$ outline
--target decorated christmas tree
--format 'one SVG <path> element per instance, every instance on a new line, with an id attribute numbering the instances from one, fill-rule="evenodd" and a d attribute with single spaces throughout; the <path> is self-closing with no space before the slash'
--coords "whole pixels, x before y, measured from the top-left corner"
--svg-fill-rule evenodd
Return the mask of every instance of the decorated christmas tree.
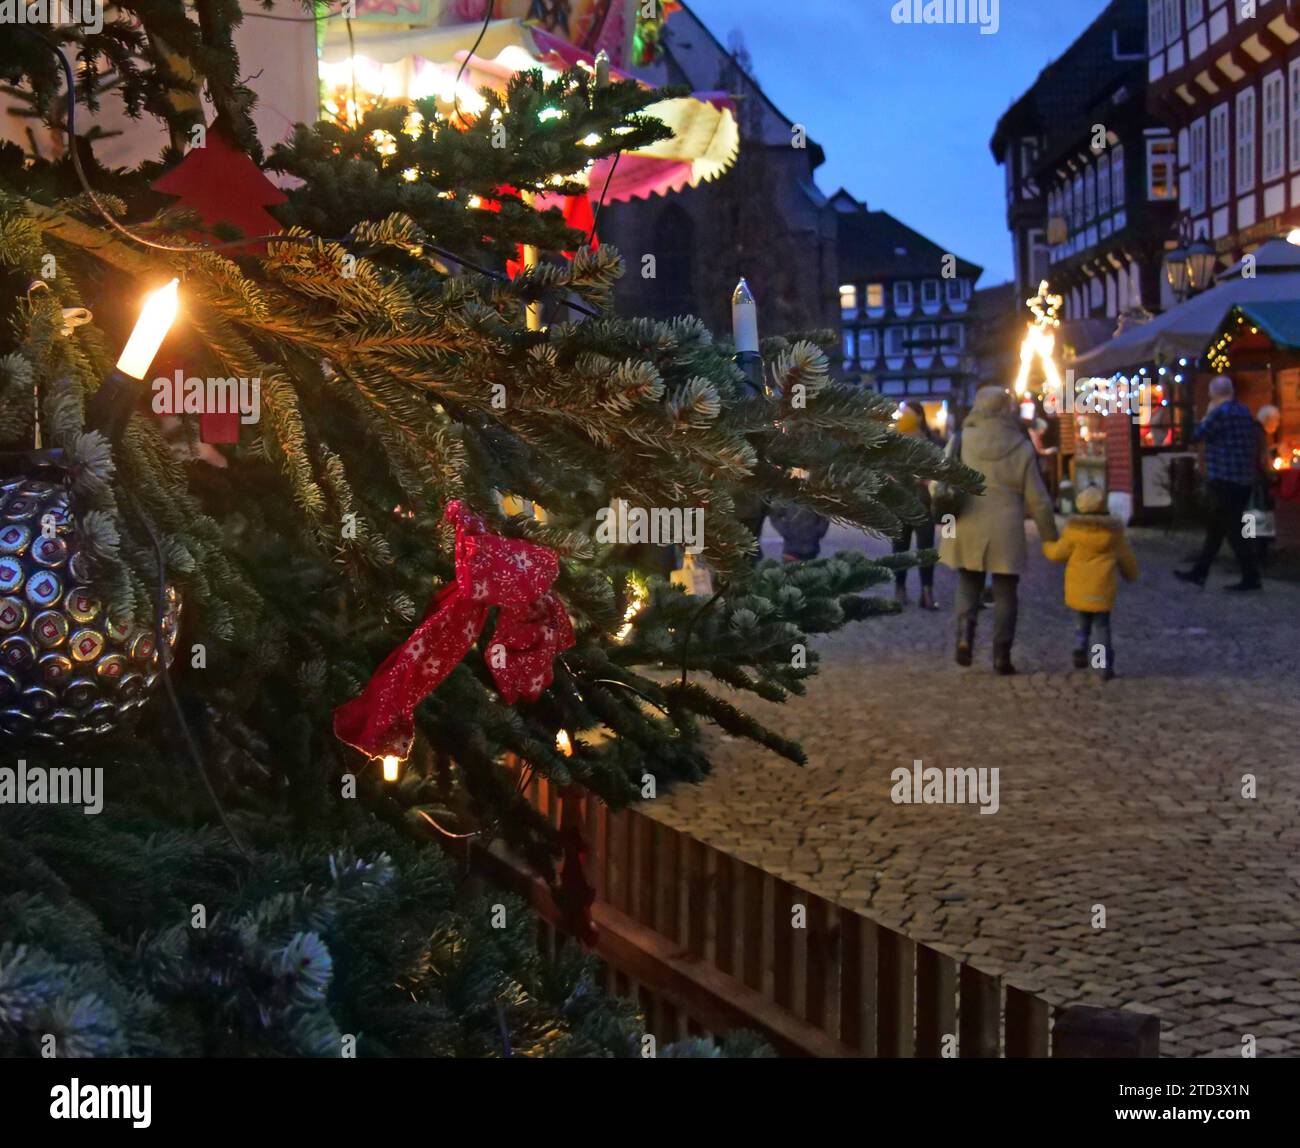
<path id="1" fill-rule="evenodd" d="M 359 123 L 300 125 L 287 143 L 262 151 L 230 33 L 243 17 L 233 0 L 121 3 L 98 32 L 25 26 L 0 42 L 0 73 L 36 117 L 72 133 L 67 156 L 0 147 L 0 580 L 0 741 L 13 786 L 48 769 L 103 770 L 96 816 L 32 800 L 0 804 L 0 1053 L 200 1054 L 381 1055 L 632 1055 L 636 1009 L 595 989 L 576 949 L 544 960 L 523 907 L 479 887 L 437 847 L 444 834 L 501 840 L 552 877 L 560 838 L 519 796 L 521 772 L 579 786 L 612 806 L 707 772 L 710 726 L 800 762 L 800 747 L 744 712 L 746 694 L 776 700 L 802 693 L 818 662 L 811 638 L 891 608 L 863 593 L 890 573 L 858 554 L 793 565 L 761 562 L 735 507 L 785 501 L 876 532 L 918 515 L 916 477 L 959 477 L 930 446 L 892 431 L 890 403 L 833 381 L 816 334 L 766 339 L 760 388 L 736 364 L 734 347 L 688 316 L 661 324 L 608 310 L 622 259 L 531 202 L 536 193 L 587 194 L 580 177 L 591 162 L 665 135 L 644 109 L 657 95 L 576 68 L 551 81 L 526 72 L 472 115 L 429 100 L 371 110 Z M 132 112 L 165 121 L 171 144 L 157 162 L 111 171 L 95 162 L 93 117 L 109 81 Z M 661 576 L 674 550 L 639 543 L 686 543 L 709 573 L 712 593 L 691 595 Z M 213 414 L 213 395 L 249 397 L 232 443 L 201 443 L 196 414 Z M 224 213 L 200 174 L 214 160 L 247 197 Z M 636 537 L 634 521 L 698 526 L 688 538 Z M 511 276 L 504 270 L 522 245 L 553 254 Z M 290 177 L 283 196 L 259 190 L 252 166 Z M 263 216 L 277 221 L 275 239 L 240 231 Z"/>

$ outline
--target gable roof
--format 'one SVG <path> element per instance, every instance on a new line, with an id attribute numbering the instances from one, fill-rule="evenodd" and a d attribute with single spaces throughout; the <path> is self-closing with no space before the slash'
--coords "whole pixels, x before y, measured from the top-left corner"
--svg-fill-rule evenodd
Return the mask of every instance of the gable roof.
<path id="1" fill-rule="evenodd" d="M 903 223 L 884 210 L 869 210 L 865 208 L 858 211 L 837 213 L 838 240 L 837 245 L 840 277 L 845 281 L 879 278 L 919 278 L 940 276 L 943 258 L 951 252 Z M 983 273 L 981 267 L 958 257 L 956 271 L 961 277 L 975 280 Z"/>
<path id="2" fill-rule="evenodd" d="M 1047 64 L 1027 91 L 1022 94 L 999 119 L 989 145 L 996 163 L 1004 162 L 1008 138 L 1024 135 L 1040 136 L 1065 130 L 1083 118 L 1088 108 L 1126 76 L 1144 82 L 1147 66 L 1145 46 L 1147 10 L 1146 0 L 1112 0 L 1087 29 L 1056 59 Z"/>

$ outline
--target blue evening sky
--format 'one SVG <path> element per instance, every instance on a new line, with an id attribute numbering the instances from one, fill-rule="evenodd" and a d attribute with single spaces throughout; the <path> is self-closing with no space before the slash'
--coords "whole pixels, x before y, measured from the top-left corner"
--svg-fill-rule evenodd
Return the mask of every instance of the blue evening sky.
<path id="1" fill-rule="evenodd" d="M 894 0 L 687 0 L 724 45 L 732 28 L 742 32 L 757 78 L 777 106 L 824 148 L 828 160 L 817 172 L 818 185 L 829 194 L 841 186 L 873 208 L 886 210 L 945 248 L 984 267 L 981 287 L 1011 278 L 1010 245 L 1005 223 L 1004 172 L 994 161 L 987 145 L 1000 115 L 1105 7 L 1106 0 L 999 0 L 999 31 L 985 36 L 975 26 L 895 25 L 890 18 Z"/>

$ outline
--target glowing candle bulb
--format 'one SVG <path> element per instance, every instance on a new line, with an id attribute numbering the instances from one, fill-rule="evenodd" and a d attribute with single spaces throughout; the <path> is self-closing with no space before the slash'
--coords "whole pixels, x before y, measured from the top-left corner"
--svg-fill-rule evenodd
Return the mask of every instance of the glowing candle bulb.
<path id="1" fill-rule="evenodd" d="M 566 730 L 561 729 L 557 732 L 556 739 L 556 747 L 563 756 L 568 757 L 573 756 L 573 747 L 569 736 Z"/>
<path id="2" fill-rule="evenodd" d="M 144 379 L 177 314 L 179 279 L 173 278 L 169 283 L 153 292 L 147 297 L 134 329 L 116 365 L 123 374 L 138 380 Z"/>
<path id="3" fill-rule="evenodd" d="M 382 759 L 383 780 L 387 782 L 394 782 L 398 780 L 401 759 L 395 755 L 385 755 Z"/>

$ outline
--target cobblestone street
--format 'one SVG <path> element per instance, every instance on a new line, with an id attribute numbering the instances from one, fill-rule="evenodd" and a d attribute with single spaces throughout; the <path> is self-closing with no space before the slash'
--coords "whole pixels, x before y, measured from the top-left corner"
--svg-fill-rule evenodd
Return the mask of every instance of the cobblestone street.
<path id="1" fill-rule="evenodd" d="M 802 770 L 726 737 L 718 739 L 716 775 L 652 803 L 648 813 L 806 888 L 864 911 L 920 941 L 937 943 L 1054 1001 L 1128 1007 L 1160 1015 L 1165 1056 L 1239 1056 L 1245 1034 L 1255 1036 L 1259 1055 L 1300 1054 L 1300 704 L 1300 586 L 1269 579 L 1263 594 L 1228 595 L 1219 588 L 1237 575 L 1223 558 L 1203 593 L 1176 582 L 1169 571 L 1197 544 L 1191 535 L 1132 532 L 1143 575 L 1136 585 L 1122 587 L 1114 623 L 1119 677 L 1109 684 L 1070 666 L 1072 619 L 1061 602 L 1061 570 L 1034 554 L 1022 591 L 1016 678 L 993 676 L 986 616 L 971 670 L 951 660 L 953 575 L 940 567 L 937 586 L 942 613 L 919 612 L 913 573 L 907 613 L 862 624 L 822 643 L 822 677 L 780 716 L 779 729 L 802 739 L 811 761 Z M 928 767 L 1000 767 L 1000 810 L 987 817 L 974 805 L 904 805 L 891 802 L 891 771 L 918 758 Z M 831 532 L 825 553 L 862 544 L 859 536 Z M 1257 777 L 1258 798 L 1242 798 L 1243 774 Z M 1096 905 L 1105 906 L 1105 928 L 1092 927 Z M 756 702 L 754 711 L 776 719 L 775 707 Z"/>

